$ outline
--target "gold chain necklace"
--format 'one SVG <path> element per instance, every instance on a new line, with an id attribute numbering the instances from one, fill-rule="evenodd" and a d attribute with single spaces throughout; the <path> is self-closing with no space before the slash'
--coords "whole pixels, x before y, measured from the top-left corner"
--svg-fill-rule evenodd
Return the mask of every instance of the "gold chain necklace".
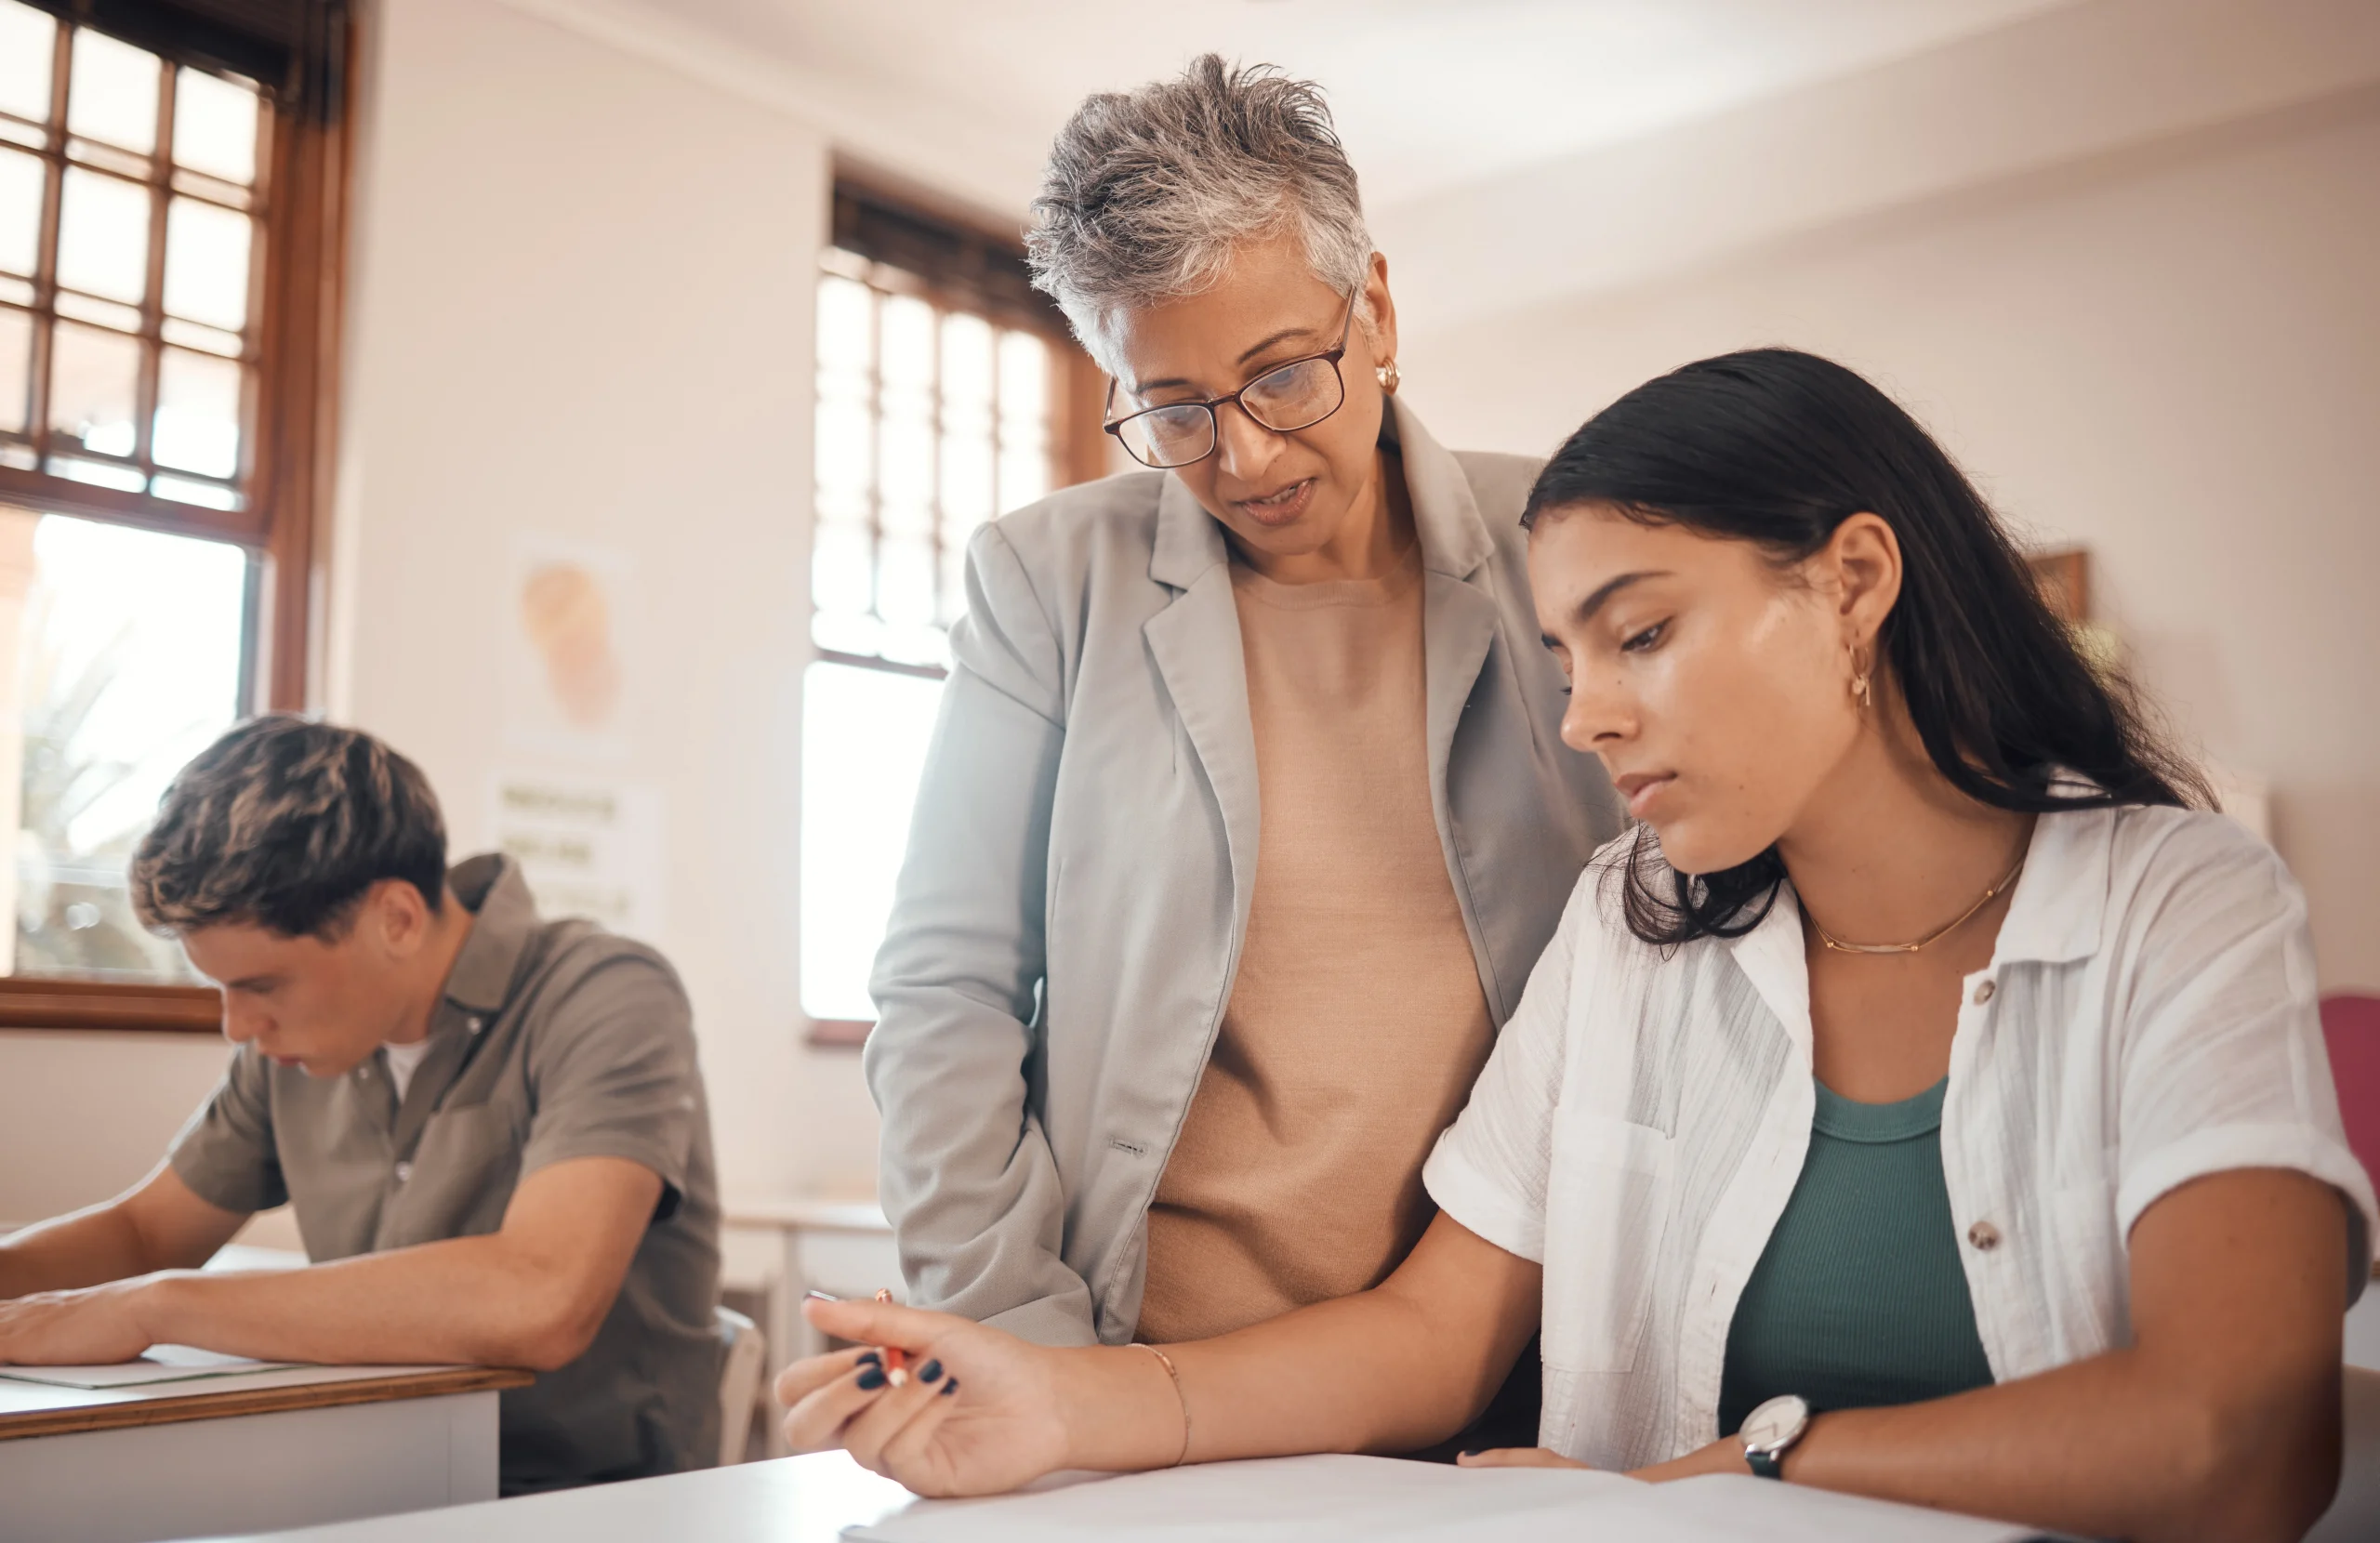
<path id="1" fill-rule="evenodd" d="M 2024 866 L 2025 857 L 2020 855 L 2016 863 L 2002 879 L 1987 890 L 1977 901 L 1956 918 L 1926 937 L 1911 943 L 1880 944 L 1847 943 L 1834 938 L 1805 906 L 1803 913 L 1827 949 L 1851 954 L 1882 955 L 1913 953 L 1922 950 L 1955 930 L 1979 912 L 2016 880 Z"/>

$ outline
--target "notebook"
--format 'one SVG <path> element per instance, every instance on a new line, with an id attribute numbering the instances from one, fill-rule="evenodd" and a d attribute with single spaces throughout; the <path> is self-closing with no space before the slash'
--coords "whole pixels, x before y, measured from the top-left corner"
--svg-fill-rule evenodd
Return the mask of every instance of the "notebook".
<path id="1" fill-rule="evenodd" d="M 262 1362 L 177 1345 L 155 1345 L 135 1361 L 113 1365 L 35 1366 L 0 1365 L 0 1378 L 76 1390 L 101 1391 L 258 1372 L 293 1369 L 298 1364 Z"/>

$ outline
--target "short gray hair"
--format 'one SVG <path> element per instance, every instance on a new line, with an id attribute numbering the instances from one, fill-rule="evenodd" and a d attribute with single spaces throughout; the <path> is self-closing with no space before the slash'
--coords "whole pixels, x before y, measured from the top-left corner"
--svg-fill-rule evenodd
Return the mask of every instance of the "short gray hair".
<path id="1" fill-rule="evenodd" d="M 342 933 L 365 891 L 383 878 L 410 882 L 436 912 L 444 893 L 445 834 L 440 807 L 427 778 L 415 764 L 369 734 L 290 715 L 267 715 L 235 726 L 178 772 L 163 798 L 158 818 L 137 848 L 129 871 L 130 902 L 143 925 L 171 935 L 226 922 L 256 924 L 284 935 L 333 939 Z"/>
<path id="2" fill-rule="evenodd" d="M 1180 78 L 1089 98 L 1056 136 L 1025 241 L 1034 284 L 1054 298 L 1085 345 L 1105 363 L 1108 329 L 1118 311 L 1200 292 L 1219 278 L 1236 245 L 1294 231 L 1317 278 L 1342 293 L 1362 284 L 1372 252 L 1356 182 L 1319 86 L 1264 65 L 1236 67 L 1211 52 L 1194 60 Z"/>

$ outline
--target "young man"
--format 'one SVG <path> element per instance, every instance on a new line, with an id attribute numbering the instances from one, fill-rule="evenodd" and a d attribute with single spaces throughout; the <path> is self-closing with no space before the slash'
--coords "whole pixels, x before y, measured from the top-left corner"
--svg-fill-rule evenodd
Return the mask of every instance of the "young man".
<path id="1" fill-rule="evenodd" d="M 368 735 L 288 716 L 241 724 L 181 771 L 131 865 L 132 900 L 144 923 L 174 935 L 222 992 L 225 1033 L 237 1048 L 223 1081 L 148 1179 L 121 1197 L 0 1240 L 0 1364 L 83 1364 L 129 1360 L 153 1343 L 178 1343 L 269 1359 L 353 1364 L 474 1363 L 536 1369 L 536 1385 L 502 1395 L 501 1480 L 506 1494 L 703 1467 L 718 1448 L 717 1204 L 707 1107 L 683 989 L 658 954 L 581 921 L 541 921 L 517 868 L 502 856 L 478 856 L 448 872 L 440 808 L 419 769 Z M 255 1212 L 290 1203 L 314 1264 L 284 1273 L 193 1274 Z"/>

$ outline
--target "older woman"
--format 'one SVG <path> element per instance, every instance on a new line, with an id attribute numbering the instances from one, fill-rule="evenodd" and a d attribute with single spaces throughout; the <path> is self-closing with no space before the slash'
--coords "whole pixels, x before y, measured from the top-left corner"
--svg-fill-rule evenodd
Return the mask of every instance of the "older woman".
<path id="1" fill-rule="evenodd" d="M 914 1353 L 921 1374 L 897 1389 L 858 1351 L 799 1364 L 782 1381 L 795 1446 L 844 1444 L 864 1462 L 932 1494 L 1001 1489 L 1053 1468 L 1122 1469 L 1306 1450 L 1396 1450 L 1458 1429 L 1542 1319 L 1544 1446 L 1474 1460 L 1628 1468 L 1651 1480 L 1730 1470 L 2010 1519 L 2069 1534 L 2143 1539 L 2294 1539 L 2323 1510 L 2341 1470 L 2341 1312 L 2366 1284 L 2379 1205 L 2344 1140 L 2317 1021 L 2304 901 L 2274 852 L 2223 815 L 2184 807 L 2196 785 L 2079 655 L 1974 489 L 1908 415 L 1847 369 L 1774 349 L 1701 362 L 1638 389 L 1579 430 L 1536 484 L 1530 563 L 1546 641 L 1574 684 L 1563 736 L 1604 761 L 1645 824 L 1591 867 L 1470 1101 L 1426 1167 L 1441 1213 L 1408 1261 L 1378 1289 L 1194 1345 L 1046 1350 L 965 1321 L 889 1306 L 811 1303 L 821 1327 Z"/>
<path id="2" fill-rule="evenodd" d="M 1556 742 L 1560 673 L 1538 644 L 1518 518 L 1534 463 L 1441 449 L 1397 397 L 1396 323 L 1384 261 L 1371 250 L 1351 170 L 1314 86 L 1207 57 L 1180 79 L 1088 101 L 1057 138 L 1030 244 L 1037 275 L 1114 378 L 1108 428 L 1146 470 L 1069 490 L 988 525 L 969 551 L 969 600 L 873 991 L 879 1009 L 866 1068 L 883 1116 L 882 1186 L 912 1299 L 1057 1345 L 1214 1335 L 1380 1282 L 1428 1224 L 1421 1165 L 1488 1054 L 1586 857 L 1618 824 L 1606 778 Z"/>

